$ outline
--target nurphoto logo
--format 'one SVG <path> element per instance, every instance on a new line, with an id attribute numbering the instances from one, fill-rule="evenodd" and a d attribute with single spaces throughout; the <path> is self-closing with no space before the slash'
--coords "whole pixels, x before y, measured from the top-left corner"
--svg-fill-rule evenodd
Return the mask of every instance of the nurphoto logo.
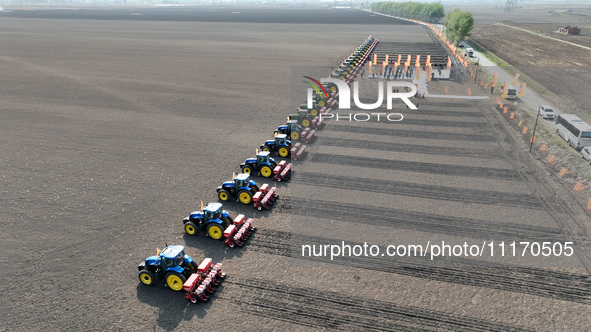
<path id="1" fill-rule="evenodd" d="M 353 84 L 353 99 L 356 106 L 361 109 L 366 110 L 374 110 L 380 108 L 384 100 L 384 83 L 386 83 L 386 97 L 387 109 L 392 110 L 393 99 L 400 99 L 412 110 L 417 110 L 417 107 L 411 102 L 409 98 L 415 95 L 417 91 L 416 86 L 409 82 L 379 82 L 378 87 L 378 98 L 376 102 L 372 104 L 365 104 L 360 101 L 359 96 L 359 90 L 358 83 L 356 80 Z M 328 93 L 321 83 L 333 83 L 338 89 L 338 101 L 340 109 L 351 109 L 351 94 L 350 89 L 347 83 L 339 79 L 327 78 L 323 78 L 319 81 L 307 76 L 303 76 L 313 81 L 316 85 L 309 82 L 304 82 L 313 87 L 307 89 L 307 108 L 313 108 L 314 98 L 314 90 L 322 98 L 326 100 L 329 98 Z M 399 88 L 405 88 L 404 92 L 398 92 Z"/>

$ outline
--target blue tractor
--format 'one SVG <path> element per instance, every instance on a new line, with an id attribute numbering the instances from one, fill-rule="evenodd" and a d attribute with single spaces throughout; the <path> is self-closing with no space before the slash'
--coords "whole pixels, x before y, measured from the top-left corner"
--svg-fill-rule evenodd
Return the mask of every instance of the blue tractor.
<path id="1" fill-rule="evenodd" d="M 245 160 L 245 162 L 240 164 L 241 172 L 249 174 L 253 173 L 255 174 L 259 174 L 264 177 L 268 178 L 273 175 L 273 171 L 277 165 L 277 164 L 273 158 L 270 158 L 270 151 L 263 151 L 261 152 L 257 152 L 256 158 L 249 158 Z"/>
<path id="2" fill-rule="evenodd" d="M 286 125 L 279 126 L 277 130 L 275 130 L 274 134 L 284 134 L 288 136 L 292 141 L 297 141 L 300 139 L 303 128 L 299 125 L 297 120 L 291 120 L 286 123 Z"/>
<path id="3" fill-rule="evenodd" d="M 218 198 L 222 201 L 229 201 L 231 198 L 235 200 L 237 199 L 243 204 L 247 205 L 252 203 L 252 197 L 259 191 L 259 187 L 257 185 L 255 181 L 250 180 L 250 174 L 246 173 L 241 173 L 233 178 L 233 180 L 224 182 L 216 190 L 218 194 Z"/>
<path id="4" fill-rule="evenodd" d="M 232 219 L 229 216 L 228 212 L 222 209 L 222 203 L 210 203 L 204 208 L 202 203 L 200 211 L 191 212 L 189 216 L 185 217 L 183 221 L 185 232 L 189 235 L 198 235 L 198 233 L 205 233 L 211 238 L 217 240 L 221 239 L 224 232 L 232 223 Z"/>
<path id="5" fill-rule="evenodd" d="M 287 139 L 287 135 L 283 134 L 277 134 L 274 140 L 267 140 L 264 144 L 259 147 L 263 151 L 267 151 L 272 152 L 281 157 L 286 158 L 290 156 L 291 142 Z"/>
<path id="6" fill-rule="evenodd" d="M 190 276 L 197 271 L 197 267 L 192 257 L 185 254 L 183 245 L 166 246 L 163 250 L 158 250 L 156 255 L 148 257 L 145 261 L 138 265 L 138 274 L 140 282 L 146 285 L 151 286 L 155 285 L 156 278 L 158 278 L 166 284 L 171 289 L 175 291 L 179 291 L 183 289 L 183 285 Z"/>

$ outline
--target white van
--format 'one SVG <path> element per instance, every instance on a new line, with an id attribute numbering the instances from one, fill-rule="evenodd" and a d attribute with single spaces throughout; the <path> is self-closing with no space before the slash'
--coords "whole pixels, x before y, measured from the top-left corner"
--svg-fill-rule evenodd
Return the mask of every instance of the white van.
<path id="1" fill-rule="evenodd" d="M 516 87 L 511 85 L 511 86 L 508 87 L 506 99 L 511 100 L 516 99 L 517 95 L 517 91 Z"/>
<path id="2" fill-rule="evenodd" d="M 473 57 L 474 53 L 474 52 L 473 48 L 466 48 L 466 53 L 469 57 Z"/>

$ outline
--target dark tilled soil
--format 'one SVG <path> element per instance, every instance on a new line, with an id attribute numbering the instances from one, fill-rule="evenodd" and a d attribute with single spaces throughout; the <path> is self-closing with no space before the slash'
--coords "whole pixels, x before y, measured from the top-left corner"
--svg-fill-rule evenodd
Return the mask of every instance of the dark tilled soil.
<path id="1" fill-rule="evenodd" d="M 292 183 L 277 184 L 280 197 L 272 211 L 260 211 L 230 203 L 224 205 L 232 215 L 242 213 L 254 217 L 258 229 L 245 247 L 230 249 L 206 237 L 187 237 L 183 232 L 181 219 L 203 202 L 216 201 L 215 187 L 227 180 L 288 115 L 293 104 L 304 102 L 304 85 L 296 74 L 309 67 L 312 78 L 325 76 L 371 34 L 382 41 L 430 43 L 431 39 L 422 27 L 379 17 L 380 26 L 369 13 L 323 10 L 317 16 L 334 17 L 333 23 L 350 18 L 359 24 L 312 24 L 301 11 L 284 14 L 310 24 L 186 22 L 184 10 L 151 11 L 167 20 L 103 19 L 104 11 L 52 20 L 58 12 L 31 12 L 28 18 L 2 17 L 0 21 L 0 66 L 1 222 L 2 278 L 0 330 L 168 330 L 191 331 L 198 329 L 275 330 L 525 330 L 536 329 L 585 330 L 589 325 L 590 280 L 583 267 L 586 252 L 568 261 L 552 260 L 533 266 L 459 259 L 438 266 L 411 259 L 342 258 L 328 264 L 293 259 L 299 243 L 333 244 L 344 240 L 357 243 L 385 240 L 413 243 L 421 239 L 476 241 L 521 239 L 589 243 L 585 231 L 587 214 L 570 205 L 569 194 L 527 160 L 488 102 L 422 101 L 419 111 L 405 114 L 406 124 L 329 122 L 310 149 L 309 159 L 297 165 Z M 166 244 L 182 244 L 198 262 L 205 256 L 224 263 L 227 279 L 209 302 L 192 306 L 181 295 L 161 286 L 151 288 L 139 284 L 135 266 Z M 260 21 L 272 20 L 262 12 Z"/>

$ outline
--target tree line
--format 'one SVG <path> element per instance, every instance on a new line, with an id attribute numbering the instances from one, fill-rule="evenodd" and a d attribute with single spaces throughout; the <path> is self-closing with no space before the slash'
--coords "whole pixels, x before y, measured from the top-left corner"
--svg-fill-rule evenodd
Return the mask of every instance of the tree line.
<path id="1" fill-rule="evenodd" d="M 383 1 L 385 2 L 376 2 L 372 3 L 371 10 L 378 13 L 412 19 L 430 22 L 437 22 L 445 16 L 443 4 L 437 3 L 401 2 Z M 465 39 L 470 33 L 474 25 L 473 17 L 471 12 L 465 12 L 457 9 L 448 14 L 445 23 L 445 35 L 452 41 L 457 42 Z"/>
<path id="2" fill-rule="evenodd" d="M 371 8 L 372 11 L 384 14 L 432 22 L 436 22 L 445 16 L 443 4 L 437 3 L 402 2 L 395 2 L 385 1 L 383 2 L 376 2 L 372 3 Z"/>

